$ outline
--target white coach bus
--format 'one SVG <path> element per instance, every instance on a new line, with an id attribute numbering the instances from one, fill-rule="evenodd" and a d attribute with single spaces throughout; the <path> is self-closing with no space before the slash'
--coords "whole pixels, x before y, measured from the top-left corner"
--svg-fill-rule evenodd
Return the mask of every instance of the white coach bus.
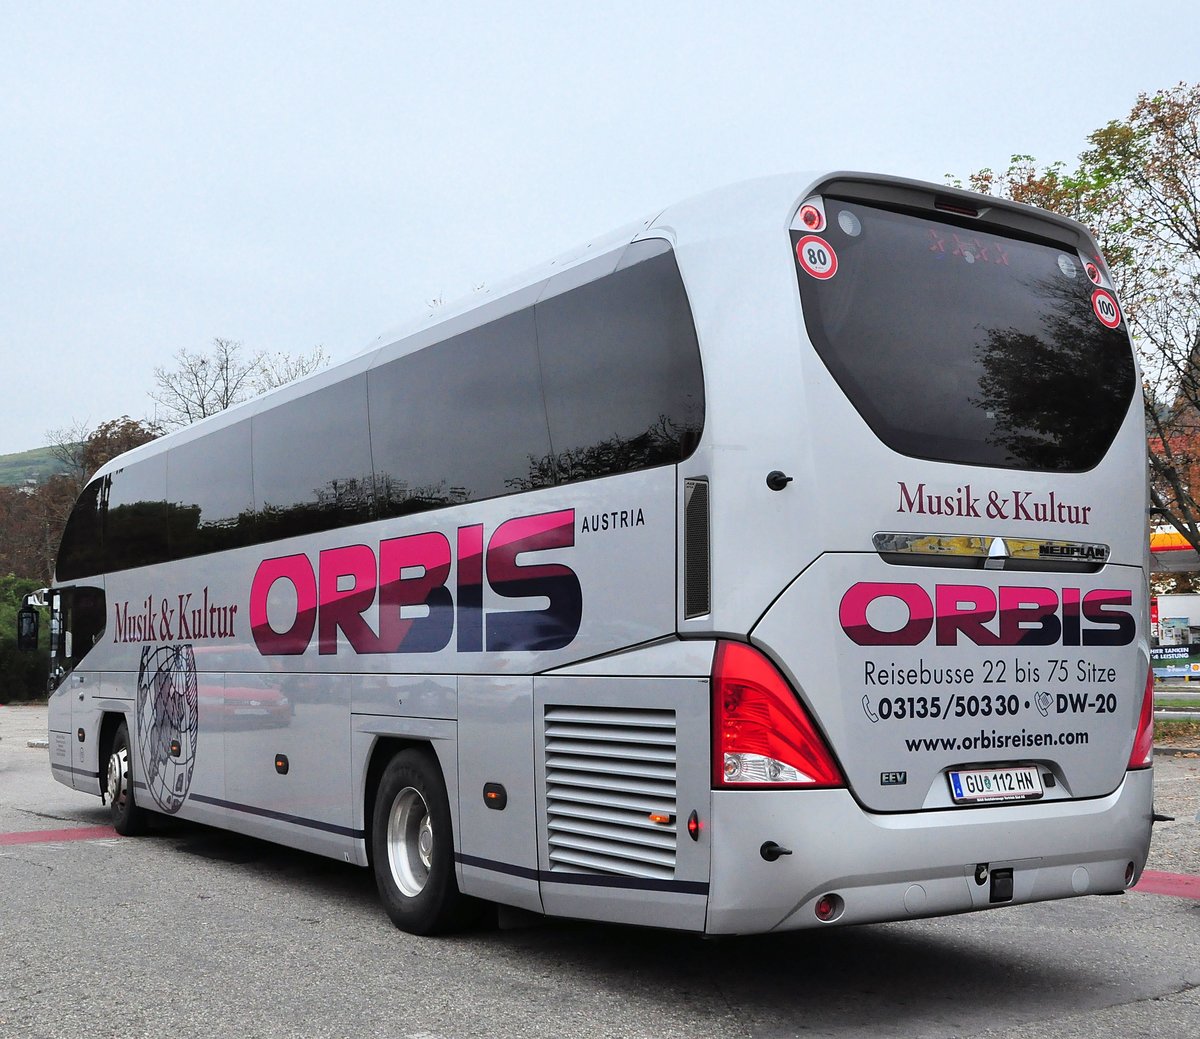
<path id="1" fill-rule="evenodd" d="M 130 452 L 99 470 L 70 515 L 51 592 L 60 679 L 50 703 L 51 767 L 57 780 L 107 799 L 118 832 L 136 833 L 152 813 L 175 815 L 373 868 L 386 910 L 400 928 L 424 934 L 462 925 L 485 900 L 543 913 L 720 934 L 903 919 L 1128 889 L 1145 865 L 1152 824 L 1152 708 L 1148 644 L 1145 445 L 1141 391 L 1129 336 L 1097 245 L 1081 225 L 1022 205 L 893 177 L 836 172 L 752 181 L 668 209 L 342 364 Z"/>

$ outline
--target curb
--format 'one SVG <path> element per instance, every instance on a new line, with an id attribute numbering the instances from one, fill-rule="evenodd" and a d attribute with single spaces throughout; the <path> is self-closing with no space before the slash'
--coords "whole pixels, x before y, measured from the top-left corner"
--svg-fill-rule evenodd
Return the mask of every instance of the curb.
<path id="1" fill-rule="evenodd" d="M 1177 747 L 1156 745 L 1153 749 L 1154 756 L 1173 757 L 1195 757 L 1200 758 L 1200 747 Z"/>

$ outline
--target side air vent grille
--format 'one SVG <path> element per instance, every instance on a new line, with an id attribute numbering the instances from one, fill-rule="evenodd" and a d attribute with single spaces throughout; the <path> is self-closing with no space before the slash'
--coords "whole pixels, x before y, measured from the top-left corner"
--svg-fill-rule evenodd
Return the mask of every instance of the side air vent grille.
<path id="1" fill-rule="evenodd" d="M 576 706 L 546 706 L 544 715 L 546 749 L 548 842 L 550 871 L 671 880 L 676 870 L 676 712 L 668 710 Z"/>
<path id="2" fill-rule="evenodd" d="M 684 594 L 685 618 L 689 619 L 707 614 L 711 611 L 709 491 L 708 480 L 688 479 L 685 483 L 684 527 Z"/>

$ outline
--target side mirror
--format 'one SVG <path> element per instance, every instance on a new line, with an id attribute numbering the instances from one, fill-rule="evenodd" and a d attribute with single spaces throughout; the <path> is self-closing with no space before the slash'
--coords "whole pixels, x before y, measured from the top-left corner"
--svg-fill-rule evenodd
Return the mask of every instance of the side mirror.
<path id="1" fill-rule="evenodd" d="M 17 646 L 19 651 L 36 651 L 38 644 L 38 633 L 39 621 L 37 609 L 26 604 L 17 611 Z"/>

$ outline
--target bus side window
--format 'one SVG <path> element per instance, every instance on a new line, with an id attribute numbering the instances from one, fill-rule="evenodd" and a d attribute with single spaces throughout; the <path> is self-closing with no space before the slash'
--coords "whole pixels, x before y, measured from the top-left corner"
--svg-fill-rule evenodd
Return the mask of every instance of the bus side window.
<path id="1" fill-rule="evenodd" d="M 111 478 L 105 477 L 94 481 L 83 491 L 72 510 L 65 528 L 56 565 L 56 580 L 67 581 L 104 572 L 106 568 L 102 550 L 102 524 Z"/>
<path id="2" fill-rule="evenodd" d="M 89 586 L 75 586 L 58 590 L 58 608 L 55 614 L 60 640 L 56 647 L 60 664 L 69 670 L 78 665 L 103 635 L 106 624 L 106 599 L 103 589 Z"/>
<path id="3" fill-rule="evenodd" d="M 251 422 L 243 421 L 172 448 L 168 456 L 166 493 L 167 503 L 168 545 L 171 559 L 180 559 L 254 544 L 255 532 L 251 463 Z"/>
<path id="4" fill-rule="evenodd" d="M 549 295 L 536 303 L 537 336 L 549 423 L 560 484 L 680 462 L 695 449 L 704 420 L 704 390 L 698 344 L 690 306 L 674 257 L 665 241 L 650 240 L 631 244 L 613 274 L 554 295 L 554 279 L 547 288 Z"/>
<path id="5" fill-rule="evenodd" d="M 253 458 L 253 491 L 256 531 L 253 539 L 260 542 L 302 535 L 367 522 L 374 518 L 371 449 L 368 424 L 366 376 L 362 375 L 334 383 L 252 417 L 252 449 L 246 453 L 247 464 Z"/>
<path id="6" fill-rule="evenodd" d="M 396 516 L 548 486 L 555 482 L 539 378 L 533 315 L 527 308 L 373 369 L 368 378 L 370 425 L 379 516 Z"/>
<path id="7" fill-rule="evenodd" d="M 166 455 L 156 455 L 112 472 L 104 519 L 103 546 L 105 569 L 110 571 L 153 565 L 169 559 L 166 493 Z"/>

